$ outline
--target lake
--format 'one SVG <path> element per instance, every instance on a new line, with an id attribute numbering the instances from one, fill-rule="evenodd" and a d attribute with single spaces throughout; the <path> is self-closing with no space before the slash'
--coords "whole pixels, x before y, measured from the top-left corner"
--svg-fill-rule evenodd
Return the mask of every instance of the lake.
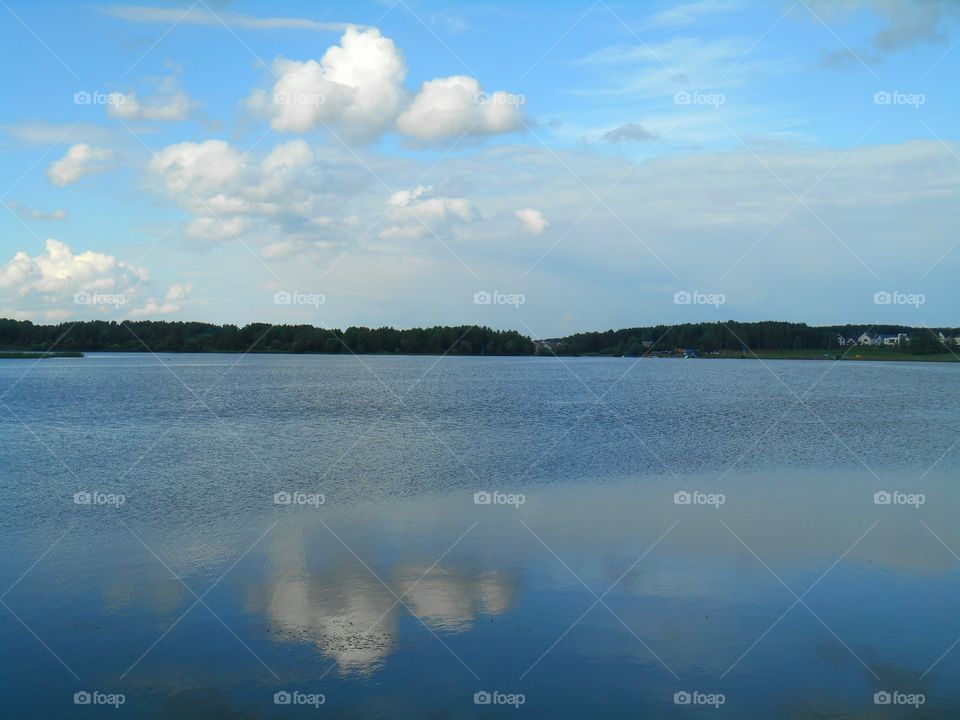
<path id="1" fill-rule="evenodd" d="M 90 354 L 84 358 L 0 363 L 0 480 L 2 703 L 7 717 L 268 718 L 704 717 L 711 718 L 938 718 L 960 716 L 960 532 L 958 367 L 949 364 L 706 360 Z"/>

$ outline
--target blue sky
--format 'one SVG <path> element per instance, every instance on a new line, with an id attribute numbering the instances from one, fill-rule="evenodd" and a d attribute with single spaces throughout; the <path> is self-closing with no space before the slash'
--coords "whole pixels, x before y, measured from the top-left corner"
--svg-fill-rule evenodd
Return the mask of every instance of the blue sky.
<path id="1" fill-rule="evenodd" d="M 0 315 L 49 322 L 93 318 L 197 319 L 219 322 L 307 322 L 325 326 L 483 323 L 544 336 L 627 325 L 721 319 L 957 325 L 960 151 L 957 141 L 960 6 L 947 0 L 855 0 L 505 3 L 375 2 L 370 3 L 234 2 L 167 4 L 30 3 L 6 1 L 0 9 L 0 42 L 15 53 L 14 69 L 2 77 L 0 193 Z M 477 293 L 492 293 L 491 304 L 476 304 Z"/>

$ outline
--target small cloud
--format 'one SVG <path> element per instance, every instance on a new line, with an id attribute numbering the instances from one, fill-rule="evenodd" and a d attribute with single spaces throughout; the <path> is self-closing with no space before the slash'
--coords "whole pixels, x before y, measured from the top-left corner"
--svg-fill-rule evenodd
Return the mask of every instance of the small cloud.
<path id="1" fill-rule="evenodd" d="M 397 191 L 387 200 L 388 214 L 392 224 L 380 232 L 381 239 L 394 238 L 405 238 L 409 239 L 421 237 L 427 232 L 443 232 L 462 224 L 472 223 L 479 219 L 480 214 L 476 207 L 467 198 L 436 197 L 431 186 L 418 186 L 413 189 Z M 409 222 L 411 218 L 416 222 Z"/>
<path id="2" fill-rule="evenodd" d="M 690 3 L 680 4 L 656 13 L 647 24 L 651 27 L 678 27 L 704 23 L 717 16 L 734 12 L 740 10 L 744 5 L 743 0 L 696 0 Z"/>
<path id="3" fill-rule="evenodd" d="M 453 76 L 431 80 L 424 83 L 410 106 L 397 120 L 396 126 L 400 132 L 415 140 L 428 143 L 449 138 L 455 138 L 466 134 L 478 136 L 506 133 L 518 130 L 523 126 L 523 115 L 520 108 L 525 104 L 525 96 L 498 91 L 490 93 L 482 90 L 477 79 L 467 76 Z"/>
<path id="4" fill-rule="evenodd" d="M 521 222 L 526 230 L 533 235 L 540 235 L 551 225 L 540 210 L 528 209 L 517 210 L 514 214 Z"/>
<path id="5" fill-rule="evenodd" d="M 161 81 L 154 96 L 147 99 L 138 99 L 135 92 L 117 94 L 115 101 L 107 104 L 107 111 L 110 116 L 126 120 L 143 120 L 167 122 L 181 121 L 187 118 L 189 111 L 196 105 L 180 87 L 175 77 L 171 75 Z"/>
<path id="6" fill-rule="evenodd" d="M 604 133 L 601 138 L 611 144 L 618 144 L 624 142 L 640 142 L 655 139 L 659 136 L 648 130 L 638 123 L 627 123 Z"/>
<path id="7" fill-rule="evenodd" d="M 26 220 L 49 221 L 63 221 L 68 219 L 68 213 L 63 210 L 57 209 L 50 211 L 42 211 L 37 209 L 33 209 L 21 203 L 14 201 L 7 201 L 6 206 L 12 210 L 20 217 Z"/>
<path id="8" fill-rule="evenodd" d="M 169 287 L 163 301 L 162 302 L 154 298 L 149 298 L 143 307 L 132 309 L 129 314 L 133 317 L 140 317 L 162 315 L 174 313 L 180 309 L 180 303 L 192 293 L 192 284 L 188 283 L 184 284 L 174 284 Z"/>
<path id="9" fill-rule="evenodd" d="M 47 171 L 48 178 L 54 185 L 63 186 L 77 182 L 87 175 L 103 172 L 109 169 L 105 162 L 113 155 L 109 149 L 95 147 L 85 143 L 79 143 L 70 147 L 64 157 L 50 165 Z"/>
<path id="10" fill-rule="evenodd" d="M 279 241 L 271 243 L 264 247 L 261 253 L 264 258 L 269 259 L 273 259 L 286 256 L 290 254 L 294 251 L 296 246 L 292 241 L 287 240 L 285 241 Z"/>
<path id="11" fill-rule="evenodd" d="M 193 288 L 191 283 L 187 283 L 183 284 L 174 284 L 169 287 L 165 297 L 166 302 L 178 302 L 182 300 L 191 293 Z"/>

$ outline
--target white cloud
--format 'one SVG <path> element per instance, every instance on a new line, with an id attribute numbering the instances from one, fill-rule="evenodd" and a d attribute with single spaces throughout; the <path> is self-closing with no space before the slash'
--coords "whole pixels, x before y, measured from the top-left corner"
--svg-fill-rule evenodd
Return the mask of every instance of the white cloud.
<path id="1" fill-rule="evenodd" d="M 20 217 L 26 220 L 53 221 L 63 221 L 68 219 L 68 213 L 63 210 L 57 209 L 50 211 L 45 211 L 31 208 L 17 201 L 9 201 L 5 204 Z"/>
<path id="2" fill-rule="evenodd" d="M 288 240 L 283 240 L 271 243 L 264 247 L 261 254 L 265 259 L 274 259 L 292 254 L 296 249 L 296 244 Z"/>
<path id="3" fill-rule="evenodd" d="M 477 79 L 465 76 L 444 77 L 425 82 L 411 102 L 410 94 L 404 85 L 407 69 L 404 59 L 392 40 L 375 29 L 361 31 L 351 27 L 344 33 L 339 44 L 328 48 L 320 60 L 300 61 L 278 58 L 273 62 L 272 73 L 278 79 L 270 90 L 255 89 L 246 101 L 254 113 L 268 118 L 273 129 L 280 132 L 302 133 L 322 125 L 331 127 L 336 133 L 353 142 L 368 141 L 393 128 L 415 140 L 426 143 L 465 134 L 480 136 L 514 131 L 522 127 L 523 117 L 520 110 L 525 98 L 501 91 L 484 93 Z"/>
<path id="4" fill-rule="evenodd" d="M 143 120 L 171 122 L 185 120 L 194 103 L 180 87 L 175 77 L 171 76 L 161 81 L 156 95 L 146 100 L 139 100 L 135 92 L 117 94 L 115 101 L 107 104 L 107 111 L 110 116 L 126 120 Z"/>
<path id="5" fill-rule="evenodd" d="M 178 302 L 184 299 L 192 292 L 193 288 L 192 283 L 188 283 L 184 284 L 174 284 L 169 287 L 165 299 L 168 302 Z"/>
<path id="6" fill-rule="evenodd" d="M 352 164 L 342 172 L 332 170 L 304 140 L 298 139 L 278 144 L 260 160 L 253 158 L 246 160 L 229 144 L 219 140 L 171 145 L 158 151 L 150 165 L 153 182 L 193 216 L 185 231 L 187 237 L 195 240 L 215 242 L 250 234 L 252 242 L 292 241 L 296 235 L 297 244 L 318 239 L 315 235 L 331 233 L 346 220 L 344 196 L 352 192 L 352 176 L 363 171 Z"/>
<path id="7" fill-rule="evenodd" d="M 188 237 L 202 240 L 219 241 L 237 238 L 252 228 L 253 224 L 249 219 L 242 217 L 229 217 L 225 218 L 218 216 L 199 217 L 191 221 L 187 226 L 185 233 Z"/>
<path id="8" fill-rule="evenodd" d="M 533 235 L 540 235 L 548 228 L 550 224 L 541 211 L 531 208 L 518 210 L 514 214 L 521 222 L 526 230 Z"/>
<path id="9" fill-rule="evenodd" d="M 400 238 L 414 239 L 428 233 L 440 234 L 449 230 L 458 225 L 473 223 L 481 216 L 475 206 L 466 198 L 439 197 L 433 194 L 433 188 L 428 186 L 418 186 L 409 191 L 404 190 L 393 193 L 387 202 L 389 208 L 388 215 L 393 223 L 380 233 L 381 239 Z"/>
<path id="10" fill-rule="evenodd" d="M 407 65 L 391 39 L 385 37 L 376 29 L 361 31 L 349 27 L 338 45 L 328 48 L 320 61 L 310 60 L 303 62 L 278 58 L 273 62 L 273 74 L 279 78 L 269 93 L 262 89 L 254 91 L 247 102 L 254 110 L 269 117 L 272 129 L 282 132 L 306 132 L 322 123 L 332 125 L 348 139 L 360 141 L 374 138 L 393 123 L 405 99 L 404 81 Z"/>
<path id="11" fill-rule="evenodd" d="M 32 257 L 21 250 L 0 270 L 0 290 L 19 298 L 35 292 L 49 302 L 61 300 L 79 291 L 117 291 L 131 294 L 135 287 L 148 279 L 148 272 L 144 269 L 135 267 L 110 255 L 93 251 L 76 253 L 65 243 L 52 238 L 45 241 L 45 253 Z"/>
<path id="12" fill-rule="evenodd" d="M 54 185 L 63 186 L 77 182 L 86 175 L 103 172 L 108 169 L 106 162 L 113 155 L 109 149 L 95 147 L 85 143 L 79 143 L 70 147 L 64 157 L 52 163 L 47 171 L 48 178 Z"/>
<path id="13" fill-rule="evenodd" d="M 170 314 L 178 311 L 181 307 L 181 302 L 189 297 L 193 289 L 192 284 L 174 284 L 169 287 L 162 301 L 150 297 L 142 307 L 133 309 L 128 314 L 133 317 L 143 317 Z"/>
<path id="14" fill-rule="evenodd" d="M 299 168 L 310 166 L 315 162 L 316 158 L 312 150 L 304 140 L 296 140 L 275 146 L 262 163 L 263 170 L 269 174 L 278 173 L 283 174 Z"/>
<path id="15" fill-rule="evenodd" d="M 186 192 L 201 193 L 219 190 L 237 179 L 242 169 L 241 156 L 223 140 L 209 140 L 201 143 L 185 142 L 166 147 L 156 153 L 150 163 L 150 169 L 164 178 L 168 190 L 172 193 Z"/>
<path id="16" fill-rule="evenodd" d="M 464 135 L 486 135 L 509 132 L 522 128 L 523 116 L 519 109 L 524 103 L 524 97 L 500 91 L 489 93 L 483 92 L 477 79 L 466 76 L 451 76 L 425 82 L 411 105 L 397 120 L 397 128 L 408 137 L 427 142 Z"/>

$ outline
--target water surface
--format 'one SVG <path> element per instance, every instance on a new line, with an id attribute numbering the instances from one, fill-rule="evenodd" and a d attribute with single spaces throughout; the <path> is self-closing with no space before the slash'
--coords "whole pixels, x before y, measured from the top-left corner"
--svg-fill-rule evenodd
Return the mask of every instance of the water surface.
<path id="1" fill-rule="evenodd" d="M 0 365 L 0 489 L 3 556 L 0 567 L 3 704 L 12 717 L 284 717 L 324 715 L 347 718 L 617 717 L 816 718 L 947 717 L 957 714 L 960 628 L 960 529 L 957 525 L 958 367 L 935 364 L 584 359 L 91 354 L 80 360 L 9 361 Z M 75 691 L 123 693 L 121 708 L 75 706 Z M 281 691 L 324 695 L 320 708 L 274 704 Z M 923 695 L 920 709 L 874 703 L 877 692 Z M 675 705 L 675 692 L 722 696 L 720 707 Z M 522 706 L 474 704 L 475 692 L 523 695 Z M 522 504 L 475 504 L 479 491 L 524 497 Z M 721 497 L 722 505 L 675 504 L 676 492 Z M 316 496 L 316 504 L 275 504 L 277 492 Z M 874 504 L 876 492 L 892 492 L 914 504 Z M 124 502 L 75 504 L 76 492 Z"/>

